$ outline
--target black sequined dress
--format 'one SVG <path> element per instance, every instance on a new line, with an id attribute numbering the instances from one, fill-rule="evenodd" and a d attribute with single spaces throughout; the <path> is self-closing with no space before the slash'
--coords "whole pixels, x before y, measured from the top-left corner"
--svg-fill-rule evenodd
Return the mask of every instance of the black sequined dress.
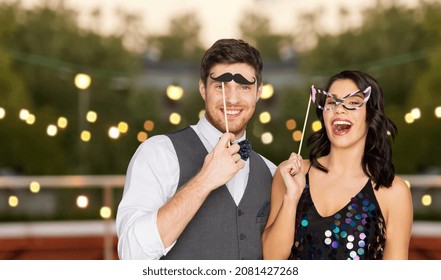
<path id="1" fill-rule="evenodd" d="M 344 207 L 333 215 L 326 217 L 322 217 L 317 211 L 312 200 L 309 187 L 309 173 L 306 177 L 307 182 L 304 190 L 298 205 L 296 217 L 294 242 L 289 259 L 297 259 L 312 260 L 316 259 L 333 260 L 345 260 L 382 259 L 386 238 L 386 231 L 384 218 L 377 200 L 370 179 L 360 192 L 352 198 L 350 202 Z"/>

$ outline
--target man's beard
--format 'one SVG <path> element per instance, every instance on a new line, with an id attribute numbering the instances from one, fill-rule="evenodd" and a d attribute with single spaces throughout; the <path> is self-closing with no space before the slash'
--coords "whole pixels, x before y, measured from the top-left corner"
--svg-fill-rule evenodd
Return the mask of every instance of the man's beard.
<path id="1" fill-rule="evenodd" d="M 219 119 L 217 115 L 212 115 L 210 112 L 206 111 L 206 116 L 208 121 L 216 128 L 223 133 L 227 132 L 226 131 L 225 120 L 224 118 L 220 118 Z M 245 130 L 246 129 L 247 121 L 244 120 L 246 119 L 242 119 L 239 124 L 235 124 L 237 123 L 235 121 L 233 126 L 233 122 L 228 122 L 228 126 L 229 130 L 230 133 L 237 134 Z"/>

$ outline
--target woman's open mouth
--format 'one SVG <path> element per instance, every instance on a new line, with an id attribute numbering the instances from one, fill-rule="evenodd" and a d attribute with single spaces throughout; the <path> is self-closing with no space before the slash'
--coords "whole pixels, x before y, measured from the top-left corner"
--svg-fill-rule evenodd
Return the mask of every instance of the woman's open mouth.
<path id="1" fill-rule="evenodd" d="M 349 132 L 352 126 L 352 123 L 346 120 L 334 120 L 332 124 L 332 129 L 335 135 L 343 135 Z"/>

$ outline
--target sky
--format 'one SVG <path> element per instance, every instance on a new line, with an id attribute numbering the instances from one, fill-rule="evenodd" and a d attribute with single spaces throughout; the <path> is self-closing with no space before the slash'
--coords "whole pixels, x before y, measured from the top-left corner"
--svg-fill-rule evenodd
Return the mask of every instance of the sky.
<path id="1" fill-rule="evenodd" d="M 309 12 L 315 12 L 320 14 L 323 30 L 330 32 L 338 32 L 341 24 L 338 18 L 338 12 L 341 6 L 349 10 L 349 25 L 356 25 L 360 23 L 360 12 L 367 7 L 372 6 L 376 1 L 387 2 L 393 1 L 411 6 L 417 4 L 420 0 L 298 0 L 169 0 L 64 0 L 67 6 L 79 12 L 79 25 L 85 27 L 90 26 L 90 11 L 99 7 L 104 19 L 99 29 L 105 34 L 109 34 L 118 27 L 114 17 L 116 9 L 142 15 L 144 22 L 144 32 L 148 35 L 160 34 L 167 32 L 170 19 L 194 10 L 199 21 L 202 25 L 201 36 L 202 43 L 207 47 L 220 38 L 237 38 L 239 34 L 238 26 L 245 13 L 249 11 L 256 12 L 270 19 L 272 31 L 279 33 L 290 33 L 299 28 L 298 14 Z M 51 2 L 56 0 L 21 0 L 24 6 L 29 7 L 47 1 Z M 13 2 L 16 0 L 0 0 L 0 2 Z"/>

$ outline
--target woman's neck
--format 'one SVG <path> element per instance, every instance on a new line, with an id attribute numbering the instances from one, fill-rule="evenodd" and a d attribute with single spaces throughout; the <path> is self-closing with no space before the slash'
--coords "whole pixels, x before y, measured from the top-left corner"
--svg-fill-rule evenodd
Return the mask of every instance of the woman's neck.
<path id="1" fill-rule="evenodd" d="M 329 172 L 342 175 L 347 174 L 357 175 L 358 174 L 364 174 L 362 167 L 362 159 L 364 151 L 359 149 L 349 149 L 337 148 L 333 147 L 329 154 L 321 159 L 321 164 L 327 168 Z"/>

